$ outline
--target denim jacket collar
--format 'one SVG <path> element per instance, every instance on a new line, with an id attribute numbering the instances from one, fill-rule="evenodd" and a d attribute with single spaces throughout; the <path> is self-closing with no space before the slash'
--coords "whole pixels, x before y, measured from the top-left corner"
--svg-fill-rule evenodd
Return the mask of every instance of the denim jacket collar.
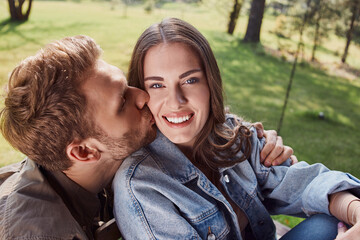
<path id="1" fill-rule="evenodd" d="M 172 177 L 183 183 L 190 181 L 199 176 L 200 172 L 188 159 L 179 149 L 177 146 L 168 139 L 159 131 L 157 133 L 157 138 L 146 148 L 149 148 L 150 152 L 156 152 L 158 157 L 162 160 L 157 162 L 163 165 L 161 166 L 163 171 L 168 173 Z M 173 159 L 176 158 L 176 161 L 167 161 L 166 159 L 170 157 Z"/>

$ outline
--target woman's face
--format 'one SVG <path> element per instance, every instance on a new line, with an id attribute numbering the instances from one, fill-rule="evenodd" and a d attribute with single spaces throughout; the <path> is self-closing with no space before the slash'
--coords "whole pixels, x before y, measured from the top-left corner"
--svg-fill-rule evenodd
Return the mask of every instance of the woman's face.
<path id="1" fill-rule="evenodd" d="M 146 91 L 150 94 L 150 99 L 148 105 L 155 119 L 157 126 L 162 133 L 175 144 L 187 147 L 192 147 L 197 136 L 205 124 L 209 116 L 210 100 L 210 95 L 206 77 L 201 65 L 201 62 L 197 54 L 189 47 L 182 43 L 174 43 L 166 44 L 162 43 L 149 49 L 144 60 L 144 82 Z"/>

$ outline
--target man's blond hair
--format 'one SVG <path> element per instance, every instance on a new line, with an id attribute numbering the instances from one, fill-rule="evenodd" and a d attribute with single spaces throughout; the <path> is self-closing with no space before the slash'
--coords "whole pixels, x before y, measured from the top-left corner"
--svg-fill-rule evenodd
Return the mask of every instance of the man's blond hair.
<path id="1" fill-rule="evenodd" d="M 84 139 L 92 134 L 91 128 L 91 121 L 86 116 L 87 111 L 85 95 L 80 92 L 81 82 L 85 79 L 88 72 L 94 66 L 102 51 L 92 38 L 85 36 L 75 36 L 66 38 L 49 44 L 35 55 L 27 58 L 20 63 L 12 72 L 9 79 L 8 90 L 5 100 L 5 106 L 0 113 L 0 125 L 1 131 L 7 141 L 14 147 L 26 155 L 32 160 L 50 170 L 65 170 L 71 166 L 71 162 L 67 157 L 66 148 L 75 138 Z"/>

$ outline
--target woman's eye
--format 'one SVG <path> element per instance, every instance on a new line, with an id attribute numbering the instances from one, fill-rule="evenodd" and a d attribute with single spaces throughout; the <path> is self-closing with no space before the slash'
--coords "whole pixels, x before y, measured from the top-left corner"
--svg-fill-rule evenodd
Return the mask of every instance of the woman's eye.
<path id="1" fill-rule="evenodd" d="M 200 80 L 197 78 L 192 78 L 188 79 L 184 82 L 187 84 L 193 84 L 198 82 Z"/>
<path id="2" fill-rule="evenodd" d="M 151 85 L 150 84 L 150 88 L 159 88 L 163 87 L 163 85 L 158 83 L 156 83 Z"/>

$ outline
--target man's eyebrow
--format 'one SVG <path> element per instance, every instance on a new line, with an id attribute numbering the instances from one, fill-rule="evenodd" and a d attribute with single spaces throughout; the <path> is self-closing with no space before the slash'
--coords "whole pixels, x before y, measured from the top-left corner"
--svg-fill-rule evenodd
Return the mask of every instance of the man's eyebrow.
<path id="1" fill-rule="evenodd" d="M 179 74 L 179 79 L 185 78 L 186 77 L 192 74 L 197 72 L 201 72 L 202 70 L 199 68 L 195 69 L 193 69 L 181 74 L 180 76 Z"/>

